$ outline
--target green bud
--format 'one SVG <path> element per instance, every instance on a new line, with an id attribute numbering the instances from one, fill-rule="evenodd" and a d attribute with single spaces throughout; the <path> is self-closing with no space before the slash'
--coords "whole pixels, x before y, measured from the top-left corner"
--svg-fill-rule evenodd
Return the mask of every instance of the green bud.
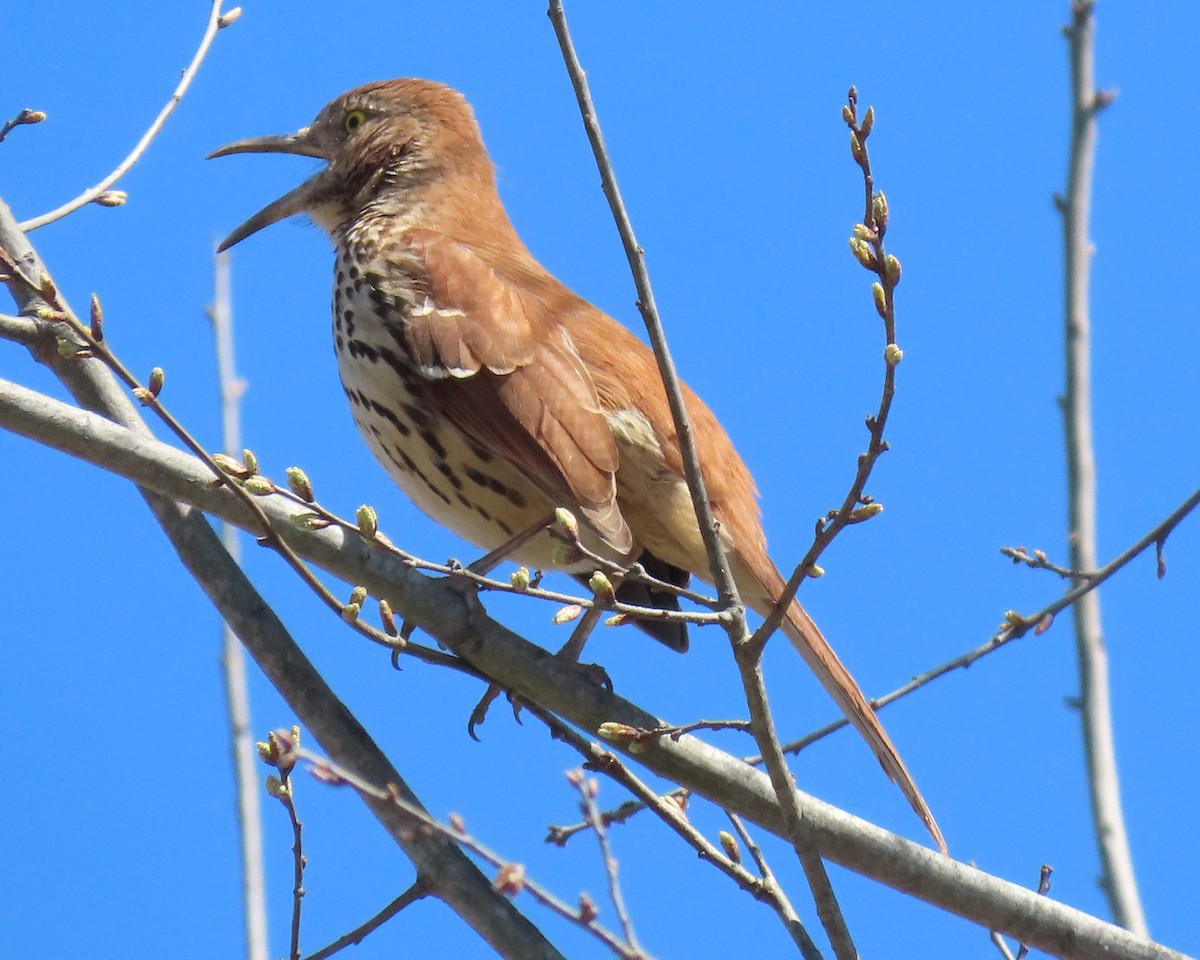
<path id="1" fill-rule="evenodd" d="M 901 361 L 903 357 L 903 351 L 894 343 L 889 343 L 886 347 L 884 353 L 885 362 L 891 367 L 896 367 Z"/>
<path id="2" fill-rule="evenodd" d="M 376 511 L 371 506 L 364 504 L 359 507 L 356 512 L 356 518 L 361 536 L 368 540 L 374 539 L 378 532 L 378 523 Z"/>
<path id="3" fill-rule="evenodd" d="M 878 230 L 882 233 L 886 229 L 889 216 L 889 208 L 884 192 L 880 191 L 875 193 L 872 199 L 872 217 Z"/>
<path id="4" fill-rule="evenodd" d="M 886 302 L 886 295 L 883 286 L 878 282 L 872 283 L 872 293 L 876 310 L 882 318 L 886 318 L 887 305 Z"/>
<path id="5" fill-rule="evenodd" d="M 900 282 L 901 274 L 901 266 L 900 262 L 894 255 L 888 254 L 885 259 L 885 272 L 888 280 L 893 288 Z"/>
<path id="6" fill-rule="evenodd" d="M 739 844 L 734 836 L 726 831 L 722 830 L 718 832 L 718 838 L 721 846 L 730 860 L 736 864 L 741 864 L 742 860 Z"/>
<path id="7" fill-rule="evenodd" d="M 606 602 L 610 602 L 615 599 L 615 591 L 611 582 L 607 576 L 601 571 L 596 571 L 589 579 L 588 584 L 590 590 L 600 599 Z"/>
<path id="8" fill-rule="evenodd" d="M 867 242 L 857 237 L 851 237 L 849 243 L 853 254 L 860 264 L 868 269 L 875 270 L 878 262 L 873 249 Z"/>
<path id="9" fill-rule="evenodd" d="M 573 513 L 565 508 L 561 507 L 557 507 L 554 512 L 554 524 L 558 532 L 571 540 L 578 540 L 579 534 L 579 529 L 578 522 Z"/>
<path id="10" fill-rule="evenodd" d="M 524 593 L 529 588 L 532 578 L 529 569 L 524 566 L 520 566 L 510 575 L 510 582 L 514 590 Z"/>
<path id="11" fill-rule="evenodd" d="M 311 483 L 305 472 L 299 467 L 294 466 L 286 468 L 286 476 L 289 487 L 293 493 L 307 503 L 314 503 L 315 497 Z"/>
<path id="12" fill-rule="evenodd" d="M 860 128 L 862 137 L 865 139 L 870 133 L 873 127 L 875 116 L 873 106 L 868 106 Z"/>
<path id="13" fill-rule="evenodd" d="M 260 473 L 259 463 L 256 457 L 252 451 L 248 449 L 244 449 L 243 454 L 243 460 L 247 473 L 252 475 Z"/>
<path id="14" fill-rule="evenodd" d="M 356 585 L 352 590 L 349 603 L 360 606 L 367 599 L 368 591 L 364 586 Z"/>
<path id="15" fill-rule="evenodd" d="M 313 531 L 323 529 L 331 525 L 331 521 L 319 514 L 306 512 L 294 515 L 291 519 L 293 524 L 299 529 L 309 531 Z"/>
<path id="16" fill-rule="evenodd" d="M 245 478 L 243 485 L 246 491 L 255 496 L 267 496 L 275 493 L 277 489 L 273 482 L 267 478 L 260 475 L 252 475 Z"/>
<path id="17" fill-rule="evenodd" d="M 866 521 L 878 515 L 883 512 L 884 508 L 882 504 L 877 502 L 860 505 L 852 510 L 849 519 L 849 523 L 857 523 Z"/>
<path id="18" fill-rule="evenodd" d="M 597 731 L 599 737 L 610 742 L 627 742 L 638 739 L 639 732 L 636 728 L 626 724 L 614 721 L 606 721 L 601 724 Z"/>

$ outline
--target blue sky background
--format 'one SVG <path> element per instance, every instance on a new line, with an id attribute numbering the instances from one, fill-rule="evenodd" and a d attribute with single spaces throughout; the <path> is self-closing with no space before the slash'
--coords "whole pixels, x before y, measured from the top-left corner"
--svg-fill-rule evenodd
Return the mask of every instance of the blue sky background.
<path id="1" fill-rule="evenodd" d="M 985 640 L 1008 607 L 1032 612 L 1060 592 L 1056 577 L 1013 567 L 997 549 L 1019 543 L 1065 558 L 1064 467 L 1057 395 L 1061 387 L 1060 225 L 1050 198 L 1064 183 L 1068 117 L 1066 46 L 1059 32 L 1068 3 L 861 3 L 853 4 L 571 4 L 567 9 L 680 369 L 723 419 L 759 481 L 773 553 L 785 569 L 807 549 L 814 518 L 841 500 L 866 437 L 861 418 L 877 404 L 882 338 L 865 274 L 846 248 L 862 199 L 839 110 L 851 82 L 879 114 L 871 153 L 893 214 L 888 248 L 903 260 L 897 336 L 905 352 L 888 452 L 868 487 L 887 512 L 838 540 L 802 598 L 871 695 Z M 0 434 L 0 492 L 7 507 L 0 553 L 1 954 L 15 956 L 235 957 L 241 943 L 236 847 L 218 668 L 219 624 L 129 485 L 25 441 Z M 638 330 L 633 289 L 543 5 L 367 2 L 349 5 L 249 1 L 241 21 L 220 35 L 190 94 L 122 187 L 131 197 L 122 210 L 87 208 L 31 238 L 70 300 L 103 297 L 109 340 L 134 370 L 166 368 L 166 403 L 213 449 L 220 443 L 214 362 L 207 320 L 213 241 L 316 169 L 302 157 L 202 159 L 227 140 L 301 127 L 333 96 L 365 81 L 413 74 L 454 84 L 474 103 L 511 216 L 530 247 L 563 281 Z M 1115 556 L 1196 488 L 1194 159 L 1200 149 L 1193 73 L 1200 9 L 1187 3 L 1099 4 L 1098 81 L 1121 92 L 1101 121 L 1094 218 L 1095 402 L 1101 556 Z M 1065 703 L 1078 690 L 1068 617 L 1043 636 L 1025 640 L 887 710 L 884 717 L 959 858 L 1029 887 L 1049 862 L 1055 898 L 1103 916 L 1076 716 Z M 415 663 L 397 675 L 377 650 L 340 626 L 271 554 L 250 549 L 246 567 L 315 661 L 435 813 L 458 811 L 477 834 L 569 900 L 587 888 L 613 921 L 594 844 L 582 838 L 563 851 L 541 845 L 545 825 L 577 819 L 564 773 L 576 755 L 497 709 L 475 745 L 463 731 L 478 685 Z M 0 144 L 0 193 L 22 219 L 48 210 L 100 178 L 129 150 L 168 95 L 200 36 L 208 4 L 131 1 L 118 7 L 53 0 L 0 40 L 7 68 L 0 113 L 39 107 L 50 119 Z M 319 230 L 292 221 L 237 247 L 233 271 L 245 438 L 271 476 L 302 464 L 326 505 L 347 514 L 369 501 L 394 541 L 434 560 L 471 552 L 404 502 L 357 438 L 338 386 L 328 329 L 330 250 Z M 1103 589 L 1117 737 L 1130 834 L 1152 933 L 1176 949 L 1200 950 L 1195 894 L 1197 751 L 1195 596 L 1200 585 L 1200 535 L 1194 518 L 1170 538 L 1164 582 L 1146 556 Z M 645 817 L 613 832 L 627 896 L 642 942 L 660 957 L 788 956 L 790 945 L 777 921 Z M 301 780 L 299 806 L 308 826 L 304 947 L 312 951 L 363 920 L 411 882 L 412 869 L 351 794 Z M 587 653 L 607 666 L 619 692 L 671 721 L 742 715 L 737 677 L 722 634 L 698 635 L 685 659 L 626 630 L 594 638 Z M 839 870 L 833 875 L 863 955 L 995 956 L 982 930 Z M 919 825 L 862 746 L 843 733 L 806 752 L 793 766 L 803 789 L 919 840 Z M 357 949 L 354 956 L 487 956 L 485 947 L 436 902 L 415 906 Z M 836 712 L 783 643 L 767 655 L 779 727 L 799 736 Z M 267 806 L 272 954 L 286 953 L 291 838 L 282 810 Z M 494 601 L 489 608 L 529 637 L 556 647 L 549 607 Z M 603 956 L 596 943 L 523 901 L 535 921 L 571 957 Z M 0 347 L 0 376 L 61 394 L 50 378 L 15 346 Z M 253 714 L 262 734 L 293 719 L 256 675 Z M 788 850 L 770 842 L 766 852 L 807 920 L 813 915 Z M 725 825 L 719 813 L 697 802 L 690 814 L 711 836 Z M 733 752 L 749 743 L 730 733 L 713 739 Z"/>

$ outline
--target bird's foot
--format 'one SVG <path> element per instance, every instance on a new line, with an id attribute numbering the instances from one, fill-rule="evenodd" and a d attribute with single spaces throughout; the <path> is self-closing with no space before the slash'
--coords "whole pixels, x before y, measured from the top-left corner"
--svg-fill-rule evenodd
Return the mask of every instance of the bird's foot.
<path id="1" fill-rule="evenodd" d="M 467 730 L 470 737 L 478 742 L 480 738 L 476 735 L 475 729 L 484 723 L 490 706 L 502 693 L 506 693 L 512 708 L 514 719 L 521 724 L 520 713 L 522 705 L 520 698 L 510 692 L 506 692 L 499 684 L 492 683 L 472 711 L 467 724 Z"/>
<path id="2" fill-rule="evenodd" d="M 468 633 L 477 633 L 488 619 L 488 612 L 479 597 L 479 583 L 456 572 L 464 569 L 458 562 L 453 560 L 447 565 L 455 572 L 448 576 L 437 578 L 452 590 L 460 595 L 466 608 Z M 407 641 L 418 626 L 410 620 L 406 619 L 400 624 L 399 637 Z M 439 638 L 439 646 L 446 647 Z"/>

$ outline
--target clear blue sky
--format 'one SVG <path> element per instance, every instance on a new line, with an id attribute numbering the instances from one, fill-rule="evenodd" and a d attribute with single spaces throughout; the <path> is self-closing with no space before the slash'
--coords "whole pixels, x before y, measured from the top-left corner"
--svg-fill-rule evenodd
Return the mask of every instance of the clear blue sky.
<path id="1" fill-rule="evenodd" d="M 901 364 L 891 446 L 869 487 L 887 511 L 839 540 L 803 599 L 871 695 L 986 639 L 1008 607 L 1031 612 L 1059 593 L 1055 577 L 1013 567 L 997 549 L 1019 543 L 1065 558 L 1059 223 L 1050 198 L 1064 183 L 1068 112 L 1063 3 L 862 3 L 853 4 L 570 4 L 571 21 L 681 371 L 722 417 L 759 481 L 773 553 L 784 567 L 804 553 L 815 518 L 841 499 L 866 436 L 861 417 L 877 403 L 881 336 L 864 273 L 845 244 L 862 206 L 839 112 L 849 83 L 878 111 L 872 158 L 894 214 L 889 246 L 905 265 L 897 302 Z M 0 435 L 0 490 L 7 506 L 0 558 L 0 753 L 6 772 L 1 802 L 0 953 L 11 956 L 233 957 L 241 943 L 235 840 L 217 661 L 219 624 L 128 485 L 12 436 Z M 135 370 L 167 369 L 166 402 L 212 448 L 220 441 L 208 322 L 212 242 L 315 169 L 305 158 L 202 158 L 227 140 L 301 127 L 334 95 L 365 81 L 413 74 L 454 84 L 474 103 L 512 217 L 533 252 L 572 287 L 636 329 L 633 291 L 543 5 L 366 2 L 348 5 L 248 1 L 241 21 L 220 35 L 190 94 L 122 187 L 131 195 L 123 210 L 86 209 L 32 237 L 72 302 L 102 295 L 110 341 Z M 1193 159 L 1200 151 L 1193 72 L 1200 9 L 1183 2 L 1133 6 L 1099 3 L 1098 80 L 1121 94 L 1102 119 L 1095 199 L 1094 373 L 1101 554 L 1109 558 L 1144 533 L 1197 486 Z M 960 859 L 1027 886 L 1052 863 L 1054 897 L 1103 916 L 1076 716 L 1065 703 L 1078 690 L 1069 618 L 886 711 L 885 718 Z M 593 844 L 543 847 L 544 826 L 576 819 L 563 774 L 575 755 L 497 709 L 476 745 L 463 732 L 478 686 L 415 664 L 399 674 L 316 603 L 271 554 L 250 550 L 246 566 L 300 641 L 435 812 L 459 811 L 476 832 L 568 899 L 587 888 L 612 920 Z M 0 41 L 7 68 L 0 113 L 40 107 L 51 119 L 0 144 L 0 193 L 23 219 L 55 206 L 113 168 L 162 105 L 201 34 L 207 2 L 100 5 L 61 0 Z M 1148 556 L 1104 588 L 1103 609 L 1112 662 L 1117 740 L 1131 839 L 1153 934 L 1176 949 L 1200 950 L 1195 894 L 1197 762 L 1195 597 L 1200 586 L 1200 520 L 1170 538 L 1165 582 Z M 337 383 L 328 328 L 330 249 L 317 229 L 290 221 L 239 246 L 233 266 L 246 441 L 272 476 L 300 463 L 327 504 L 345 514 L 370 501 L 395 542 L 435 560 L 470 552 L 405 504 L 357 438 Z M 791 949 L 777 921 L 645 818 L 613 833 L 640 938 L 660 957 L 778 956 Z M 362 920 L 411 882 L 411 868 L 352 795 L 301 780 L 309 855 L 304 946 L 311 951 Z M 741 715 L 736 677 L 722 634 L 699 635 L 684 659 L 625 630 L 591 641 L 621 693 L 671 721 Z M 995 956 L 982 930 L 835 870 L 849 923 L 865 955 Z M 844 733 L 807 752 L 794 766 L 803 789 L 917 839 L 920 827 L 864 749 Z M 440 905 L 422 904 L 357 949 L 354 956 L 486 956 L 485 948 Z M 797 736 L 836 712 L 782 643 L 767 658 L 780 727 Z M 267 806 L 273 954 L 285 953 L 291 842 L 282 810 Z M 557 646 L 548 608 L 496 602 L 492 608 L 529 637 Z M 253 716 L 260 732 L 293 722 L 277 697 L 256 677 Z M 0 376 L 54 390 L 19 347 L 0 348 Z M 595 943 L 525 904 L 570 956 L 602 956 Z M 813 916 L 786 849 L 767 847 L 806 918 Z M 691 815 L 712 836 L 724 822 L 700 802 Z M 729 733 L 716 742 L 739 753 L 750 746 Z"/>

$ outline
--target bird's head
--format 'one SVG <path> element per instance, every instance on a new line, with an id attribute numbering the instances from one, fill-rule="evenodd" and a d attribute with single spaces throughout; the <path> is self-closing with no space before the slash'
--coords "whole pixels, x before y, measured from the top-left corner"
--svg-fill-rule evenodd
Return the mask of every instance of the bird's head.
<path id="1" fill-rule="evenodd" d="M 494 195 L 494 174 L 470 107 L 459 93 L 439 83 L 417 79 L 399 79 L 368 84 L 347 92 L 326 105 L 309 126 L 290 134 L 259 137 L 233 142 L 211 153 L 209 158 L 239 153 L 285 153 L 321 158 L 327 165 L 313 177 L 250 217 L 224 240 L 220 247 L 223 251 L 261 229 L 295 214 L 307 214 L 334 237 L 357 218 L 374 213 L 382 216 L 401 215 L 430 199 L 430 191 L 447 190 L 451 193 Z"/>

